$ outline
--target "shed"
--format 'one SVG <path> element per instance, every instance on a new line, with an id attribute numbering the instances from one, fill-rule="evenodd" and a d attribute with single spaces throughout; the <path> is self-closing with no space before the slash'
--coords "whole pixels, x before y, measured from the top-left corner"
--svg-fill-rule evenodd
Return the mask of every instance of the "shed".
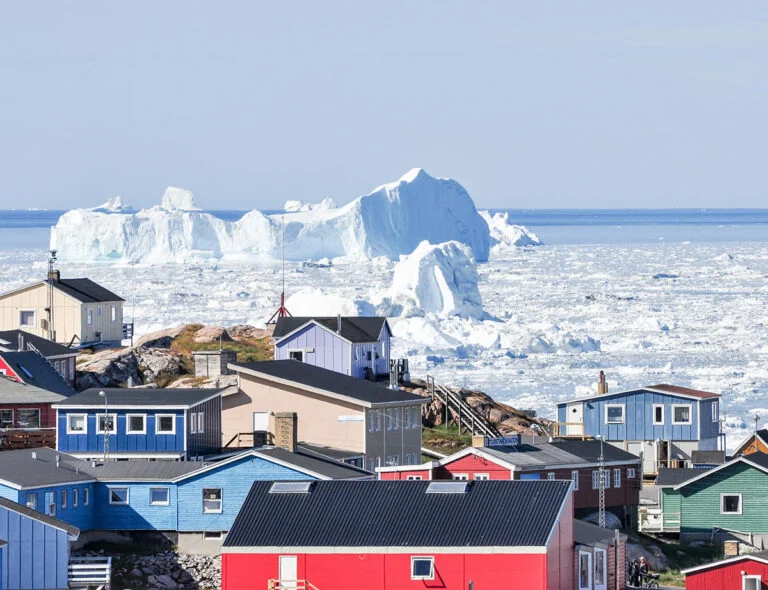
<path id="1" fill-rule="evenodd" d="M 745 554 L 699 566 L 681 571 L 686 577 L 686 590 L 762 590 L 764 581 L 768 581 L 768 551 L 760 551 L 760 552 Z"/>
<path id="2" fill-rule="evenodd" d="M 236 362 L 237 353 L 235 351 L 223 350 L 217 350 L 213 351 L 192 351 L 194 370 L 194 374 L 196 378 L 212 378 L 232 374 L 227 364 Z"/>

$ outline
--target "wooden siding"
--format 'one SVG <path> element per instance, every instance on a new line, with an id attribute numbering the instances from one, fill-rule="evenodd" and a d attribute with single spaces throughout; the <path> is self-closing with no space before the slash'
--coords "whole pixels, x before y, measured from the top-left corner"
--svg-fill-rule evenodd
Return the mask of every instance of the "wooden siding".
<path id="1" fill-rule="evenodd" d="M 749 437 L 748 441 L 742 444 L 743 451 L 742 452 L 743 455 L 747 455 L 752 454 L 756 452 L 767 453 L 768 455 L 768 447 L 763 443 L 761 439 L 753 434 L 753 435 Z"/>
<path id="2" fill-rule="evenodd" d="M 753 467 L 737 462 L 700 480 L 681 488 L 681 535 L 709 534 L 714 526 L 749 533 L 768 534 L 768 495 L 764 492 L 768 484 L 768 474 Z M 720 504 L 721 500 L 720 495 L 725 493 L 732 494 L 742 494 L 742 514 L 721 514 Z"/>
<path id="3" fill-rule="evenodd" d="M 0 404 L 0 409 L 14 411 L 14 423 L 13 428 L 24 428 L 18 424 L 18 410 L 23 409 L 36 409 L 40 411 L 40 428 L 56 428 L 56 410 L 51 407 L 51 403 L 26 403 L 24 404 Z"/>
<path id="4" fill-rule="evenodd" d="M 741 590 L 743 586 L 743 574 L 750 575 L 758 575 L 762 577 L 762 589 L 768 581 L 768 565 L 747 559 L 743 559 L 731 563 L 692 573 L 686 576 L 686 590 Z"/>
<path id="5" fill-rule="evenodd" d="M 216 454 L 220 451 L 222 443 L 222 420 L 221 395 L 192 407 L 187 414 L 187 427 L 188 431 L 187 452 L 187 457 L 206 456 Z M 204 424 L 203 433 L 191 433 L 191 413 L 204 413 Z"/>
<path id="6" fill-rule="evenodd" d="M 671 488 L 662 488 L 660 491 L 660 501 L 665 529 L 671 527 L 680 522 L 681 512 L 681 497 L 680 492 Z"/>
<path id="7" fill-rule="evenodd" d="M 6 590 L 66 589 L 68 585 L 69 542 L 67 533 L 3 507 L 0 507 L 0 538 L 7 541 L 8 545 L 1 550 L 3 565 L 0 587 Z"/>
<path id="8" fill-rule="evenodd" d="M 49 337 L 47 331 L 43 330 L 41 320 L 49 317 L 45 310 L 48 306 L 48 284 L 37 284 L 0 298 L 0 330 L 10 330 L 19 329 L 19 313 L 23 310 L 34 310 L 36 317 L 35 326 L 21 328 L 26 331 L 45 338 Z M 54 291 L 54 324 L 57 342 L 68 344 L 74 335 L 82 338 L 81 311 L 81 304 L 76 300 L 58 291 Z"/>
<path id="9" fill-rule="evenodd" d="M 26 505 L 31 496 L 37 496 L 37 510 L 43 513 L 47 513 L 47 507 L 45 502 L 46 494 L 53 492 L 56 506 L 56 517 L 83 530 L 92 528 L 94 521 L 94 483 L 89 483 L 75 485 L 71 484 L 45 487 L 28 490 L 19 491 L 19 500 L 12 499 Z M 78 507 L 73 507 L 73 492 L 76 488 L 78 492 Z M 88 507 L 84 505 L 84 489 L 88 489 L 89 501 Z M 66 491 L 67 501 L 66 508 L 62 504 L 62 491 Z"/>
<path id="10" fill-rule="evenodd" d="M 122 339 L 123 307 L 123 302 L 109 302 L 107 303 L 99 302 L 97 303 L 83 303 L 81 313 L 81 335 L 80 337 L 82 342 L 96 342 L 100 340 L 104 342 L 120 343 Z M 88 311 L 91 310 L 92 324 L 88 324 Z M 112 322 L 112 308 L 114 307 L 116 311 L 116 318 Z M 95 334 L 100 333 L 100 338 Z"/>
<path id="11" fill-rule="evenodd" d="M 298 349 L 305 350 L 304 361 L 309 364 L 338 372 L 347 375 L 351 374 L 350 367 L 351 345 L 335 333 L 314 324 L 310 324 L 289 337 L 282 340 L 275 345 L 275 360 L 289 360 L 289 351 Z M 307 352 L 307 349 L 312 349 L 312 352 Z"/>

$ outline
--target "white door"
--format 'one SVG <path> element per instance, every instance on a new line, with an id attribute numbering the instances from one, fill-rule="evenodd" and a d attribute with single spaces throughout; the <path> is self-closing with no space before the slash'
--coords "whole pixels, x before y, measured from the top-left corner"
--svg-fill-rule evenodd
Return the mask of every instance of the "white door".
<path id="1" fill-rule="evenodd" d="M 584 434 L 583 427 L 583 422 L 584 418 L 583 413 L 583 402 L 574 402 L 566 404 L 566 417 L 565 422 L 569 424 L 566 427 L 566 435 L 571 436 L 581 436 Z"/>
<path id="2" fill-rule="evenodd" d="M 280 587 L 289 590 L 295 590 L 297 587 L 297 556 L 279 556 L 279 567 Z"/>
<path id="3" fill-rule="evenodd" d="M 269 412 L 253 412 L 253 432 L 267 432 L 269 429 Z"/>

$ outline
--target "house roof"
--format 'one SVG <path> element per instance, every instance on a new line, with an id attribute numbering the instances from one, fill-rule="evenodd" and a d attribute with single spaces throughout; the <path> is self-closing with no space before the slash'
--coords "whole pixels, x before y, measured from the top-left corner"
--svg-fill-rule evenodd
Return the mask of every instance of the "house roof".
<path id="1" fill-rule="evenodd" d="M 658 385 L 644 386 L 639 388 L 606 393 L 604 394 L 597 394 L 568 400 L 556 403 L 558 407 L 562 406 L 568 403 L 591 400 L 599 398 L 606 398 L 620 395 L 643 392 L 647 392 L 656 393 L 691 399 L 717 399 L 721 397 L 720 394 L 671 385 L 665 384 L 656 384 Z"/>
<path id="2" fill-rule="evenodd" d="M 574 539 L 575 543 L 589 546 L 600 545 L 612 546 L 615 542 L 615 531 L 612 529 L 607 529 L 578 519 L 574 519 Z M 619 534 L 620 541 L 627 541 L 627 535 Z"/>
<path id="3" fill-rule="evenodd" d="M 13 330 L 0 331 L 0 352 L 13 351 L 18 351 L 19 337 L 22 336 L 25 343 L 30 343 L 46 357 L 54 357 L 78 355 L 79 351 L 75 350 L 63 345 L 22 330 L 17 329 Z"/>
<path id="4" fill-rule="evenodd" d="M 399 390 L 394 390 L 378 383 L 341 374 L 341 373 L 294 360 L 276 360 L 253 363 L 229 363 L 229 367 L 238 372 L 242 372 L 261 378 L 286 384 L 368 407 L 379 404 L 426 403 L 427 398 Z"/>
<path id="5" fill-rule="evenodd" d="M 67 399 L 64 395 L 11 379 L 0 375 L 0 404 L 44 403 L 55 403 Z"/>
<path id="6" fill-rule="evenodd" d="M 666 468 L 660 470 L 656 477 L 655 485 L 661 487 L 674 487 L 702 474 L 709 470 L 705 468 Z"/>
<path id="7" fill-rule="evenodd" d="M 54 517 L 48 515 L 2 497 L 0 497 L 0 506 L 52 527 L 64 531 L 74 539 L 78 537 L 80 532 L 78 528 Z M 7 543 L 0 541 L 0 546 Z"/>
<path id="8" fill-rule="evenodd" d="M 768 429 L 763 428 L 758 430 L 754 433 L 748 436 L 739 446 L 734 454 L 737 455 L 743 452 L 745 448 L 754 443 L 754 439 L 755 435 L 767 448 L 768 446 Z"/>
<path id="9" fill-rule="evenodd" d="M 9 450 L 0 452 L 0 481 L 5 482 L 16 488 L 40 487 L 50 485 L 90 481 L 94 478 L 82 470 L 76 471 L 74 465 L 84 465 L 84 462 L 46 447 L 34 449 Z M 61 457 L 61 467 L 56 466 L 56 455 Z M 37 459 L 32 459 L 33 453 L 36 454 Z"/>
<path id="10" fill-rule="evenodd" d="M 725 450 L 693 450 L 691 453 L 691 460 L 693 464 L 698 464 L 719 465 L 725 462 Z"/>
<path id="11" fill-rule="evenodd" d="M 351 465 L 313 451 L 304 446 L 300 446 L 294 453 L 282 447 L 261 448 L 257 449 L 259 455 L 266 456 L 282 462 L 288 463 L 330 479 L 351 479 L 374 476 L 371 472 Z"/>
<path id="12" fill-rule="evenodd" d="M 385 317 L 370 317 L 342 316 L 340 336 L 353 343 L 365 343 L 378 341 L 379 336 L 384 325 L 388 325 Z M 333 332 L 337 332 L 338 326 L 338 317 L 308 317 L 282 317 L 278 318 L 273 334 L 273 338 L 280 340 L 311 322 L 315 322 Z"/>
<path id="13" fill-rule="evenodd" d="M 102 302 L 123 302 L 125 300 L 114 293 L 87 278 L 78 278 L 74 279 L 60 279 L 53 283 L 55 288 L 83 303 Z"/>
<path id="14" fill-rule="evenodd" d="M 176 408 L 188 408 L 215 397 L 221 394 L 222 389 L 203 388 L 177 389 L 147 388 L 91 388 L 68 398 L 65 402 L 56 405 L 55 407 L 60 408 L 104 407 L 105 399 L 99 395 L 100 391 L 104 391 L 107 397 L 107 402 L 110 409 L 140 408 L 153 407 Z"/>
<path id="15" fill-rule="evenodd" d="M 502 460 L 516 468 L 538 468 L 559 465 L 596 464 L 599 460 L 601 448 L 600 441 L 592 440 L 579 440 L 557 439 L 551 443 L 547 442 L 496 447 L 482 447 L 474 449 Z M 603 458 L 607 464 L 622 463 L 639 463 L 639 458 L 633 454 L 608 444 L 603 444 Z M 440 460 L 440 464 L 446 465 L 457 457 L 450 456 L 444 459 Z"/>
<path id="16" fill-rule="evenodd" d="M 270 493 L 273 482 L 255 482 L 224 542 L 224 552 L 233 547 L 267 551 L 279 547 L 384 548 L 410 550 L 414 548 L 449 548 L 453 549 L 487 547 L 543 547 L 547 545 L 570 496 L 570 481 L 495 481 L 473 482 L 389 481 L 320 481 L 309 484 L 309 493 Z M 431 493 L 427 490 L 453 488 L 465 488 L 463 493 Z"/>
<path id="17" fill-rule="evenodd" d="M 68 397 L 75 393 L 71 386 L 54 368 L 47 360 L 35 352 L 28 351 L 20 352 L 0 352 L 0 356 L 18 376 L 24 383 Z"/>
<path id="18" fill-rule="evenodd" d="M 740 562 L 740 561 L 749 560 L 756 561 L 764 564 L 768 564 L 768 551 L 758 551 L 760 552 L 747 553 L 737 556 L 701 565 L 681 571 L 681 573 L 686 575 L 696 572 Z"/>
<path id="19" fill-rule="evenodd" d="M 735 464 L 740 462 L 768 473 L 768 454 L 757 452 L 748 455 L 744 455 L 733 458 L 733 459 L 714 468 L 697 471 L 704 471 L 701 475 L 696 476 L 681 483 L 674 488 L 679 489 L 710 475 L 718 472 Z"/>
<path id="20" fill-rule="evenodd" d="M 346 449 L 341 449 L 304 441 L 299 441 L 298 448 L 309 451 L 309 452 L 341 461 L 350 458 L 357 457 L 361 457 L 365 454 L 363 452 Z"/>

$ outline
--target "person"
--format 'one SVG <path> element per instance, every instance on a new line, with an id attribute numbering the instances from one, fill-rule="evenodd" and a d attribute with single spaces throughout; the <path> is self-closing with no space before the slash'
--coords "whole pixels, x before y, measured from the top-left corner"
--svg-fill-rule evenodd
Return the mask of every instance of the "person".
<path id="1" fill-rule="evenodd" d="M 648 565 L 644 557 L 645 556 L 641 556 L 639 560 L 639 566 L 638 570 L 639 576 L 639 580 L 638 587 L 648 579 L 649 571 Z"/>
<path id="2" fill-rule="evenodd" d="M 638 559 L 634 559 L 630 565 L 630 570 L 629 581 L 632 586 L 638 587 L 640 583 L 639 564 Z"/>

